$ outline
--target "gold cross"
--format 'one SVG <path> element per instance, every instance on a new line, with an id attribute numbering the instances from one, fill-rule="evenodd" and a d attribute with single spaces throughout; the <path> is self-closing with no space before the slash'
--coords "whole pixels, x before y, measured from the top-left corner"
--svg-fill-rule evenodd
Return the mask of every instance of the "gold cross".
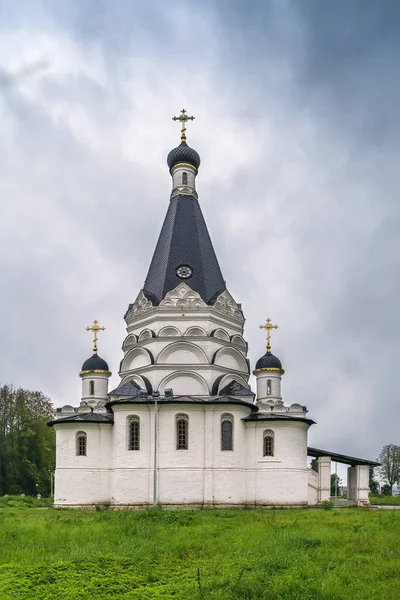
<path id="1" fill-rule="evenodd" d="M 91 331 L 94 333 L 93 348 L 93 353 L 97 355 L 97 342 L 98 338 L 97 337 L 97 333 L 100 331 L 104 331 L 106 327 L 100 327 L 97 320 L 93 320 L 93 326 L 91 327 L 86 327 L 86 331 Z"/>
<path id="2" fill-rule="evenodd" d="M 271 324 L 271 320 L 272 319 L 268 318 L 265 325 L 259 325 L 259 328 L 264 329 L 267 331 L 267 352 L 271 352 L 271 345 L 270 343 L 271 335 L 270 333 L 271 329 L 277 329 L 280 327 L 277 325 L 273 325 Z"/>
<path id="3" fill-rule="evenodd" d="M 177 117 L 175 116 L 171 119 L 175 121 L 180 121 L 182 125 L 181 130 L 181 140 L 185 142 L 186 140 L 186 127 L 185 125 L 188 120 L 192 120 L 192 121 L 196 118 L 193 116 L 188 116 L 185 109 L 181 109 L 181 113 L 182 114 Z"/>

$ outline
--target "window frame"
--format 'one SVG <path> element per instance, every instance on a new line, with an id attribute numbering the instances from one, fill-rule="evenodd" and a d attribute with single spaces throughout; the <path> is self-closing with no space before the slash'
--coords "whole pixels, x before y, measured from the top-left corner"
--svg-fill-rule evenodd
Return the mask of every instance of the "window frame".
<path id="1" fill-rule="evenodd" d="M 274 457 L 275 455 L 275 434 L 273 430 L 268 429 L 263 431 L 263 457 Z M 266 446 L 268 445 L 269 447 Z"/>
<path id="2" fill-rule="evenodd" d="M 269 396 L 273 395 L 272 394 L 272 381 L 271 379 L 267 379 L 266 395 Z"/>
<path id="3" fill-rule="evenodd" d="M 76 456 L 87 456 L 87 436 L 86 432 L 82 431 L 78 431 L 76 435 Z M 83 440 L 83 445 L 82 443 Z"/>
<path id="4" fill-rule="evenodd" d="M 89 383 L 89 394 L 90 396 L 94 396 L 95 394 L 95 384 L 94 380 L 90 380 Z"/>
<path id="5" fill-rule="evenodd" d="M 128 436 L 127 443 L 127 447 L 128 451 L 140 451 L 141 434 L 140 417 L 137 415 L 132 415 L 128 417 L 128 423 L 127 432 Z M 133 439 L 133 425 L 135 425 L 137 430 L 135 435 L 136 439 L 134 443 Z"/>
<path id="6" fill-rule="evenodd" d="M 232 414 L 228 413 L 221 414 L 220 433 L 220 437 L 221 451 L 233 451 L 233 445 L 234 423 L 234 419 Z M 223 431 L 224 423 L 229 423 L 230 427 L 229 438 L 229 442 L 228 447 L 224 447 L 224 435 Z"/>
<path id="7" fill-rule="evenodd" d="M 182 175 L 182 185 L 188 185 L 188 177 L 187 172 L 183 172 Z"/>
<path id="8" fill-rule="evenodd" d="M 189 444 L 189 417 L 185 414 L 180 413 L 175 416 L 176 430 L 176 450 L 188 450 Z M 180 432 L 181 423 L 186 425 L 184 427 L 184 433 L 182 437 Z"/>

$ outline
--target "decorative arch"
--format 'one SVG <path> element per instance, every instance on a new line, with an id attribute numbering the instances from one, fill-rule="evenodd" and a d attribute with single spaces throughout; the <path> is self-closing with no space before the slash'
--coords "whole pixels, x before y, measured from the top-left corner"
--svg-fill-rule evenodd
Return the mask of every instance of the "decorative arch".
<path id="1" fill-rule="evenodd" d="M 140 386 L 140 388 L 147 391 L 150 396 L 153 392 L 153 389 L 151 384 L 148 378 L 142 375 L 132 374 L 127 374 L 121 381 L 119 385 L 119 387 L 123 386 L 123 385 L 132 381 L 136 383 Z"/>
<path id="2" fill-rule="evenodd" d="M 180 337 L 181 333 L 176 327 L 172 326 L 165 326 L 159 331 L 158 336 L 159 337 Z"/>
<path id="3" fill-rule="evenodd" d="M 303 409 L 303 408 L 300 404 L 296 403 L 295 403 L 291 405 L 290 404 L 289 411 L 292 412 L 304 412 Z"/>
<path id="4" fill-rule="evenodd" d="M 207 334 L 206 331 L 202 328 L 198 326 L 192 326 L 187 329 L 184 334 L 185 337 L 195 337 L 193 336 L 200 337 L 205 336 L 206 338 Z"/>
<path id="5" fill-rule="evenodd" d="M 220 328 L 216 329 L 211 332 L 211 336 L 216 338 L 221 339 L 225 341 L 230 341 L 230 338 L 227 332 L 224 330 Z"/>
<path id="6" fill-rule="evenodd" d="M 139 335 L 138 339 L 139 343 L 141 341 L 155 337 L 156 337 L 154 331 L 149 329 L 144 329 Z"/>
<path id="7" fill-rule="evenodd" d="M 121 371 L 136 369 L 142 367 L 147 366 L 154 363 L 154 359 L 152 354 L 147 348 L 139 347 L 133 347 L 125 356 L 122 362 Z"/>
<path id="8" fill-rule="evenodd" d="M 125 339 L 122 346 L 122 349 L 125 349 L 137 343 L 137 337 L 135 334 L 131 333 Z"/>
<path id="9" fill-rule="evenodd" d="M 241 335 L 236 334 L 230 337 L 232 338 L 230 339 L 231 343 L 232 343 L 245 349 L 247 349 L 247 345 L 244 339 Z"/>
<path id="10" fill-rule="evenodd" d="M 212 395 L 218 395 L 223 388 L 227 386 L 230 382 L 235 381 L 243 385 L 244 388 L 250 389 L 249 385 L 246 380 L 242 377 L 235 374 L 227 374 L 225 375 L 219 375 L 214 382 L 212 389 Z"/>
<path id="11" fill-rule="evenodd" d="M 160 353 L 157 360 L 157 364 L 180 364 L 184 365 L 189 364 L 209 364 L 209 360 L 203 350 L 194 344 L 189 342 L 174 342 L 165 347 Z"/>
<path id="12" fill-rule="evenodd" d="M 194 395 L 209 396 L 209 389 L 207 383 L 203 377 L 196 372 L 188 371 L 175 371 L 164 378 L 160 383 L 158 387 L 160 394 L 163 394 L 165 389 L 172 388 L 174 396 L 189 395 Z"/>
<path id="13" fill-rule="evenodd" d="M 225 347 L 218 350 L 214 355 L 212 360 L 212 364 L 221 366 L 238 371 L 244 372 L 248 372 L 248 366 L 246 361 L 242 354 L 236 349 L 228 347 Z"/>

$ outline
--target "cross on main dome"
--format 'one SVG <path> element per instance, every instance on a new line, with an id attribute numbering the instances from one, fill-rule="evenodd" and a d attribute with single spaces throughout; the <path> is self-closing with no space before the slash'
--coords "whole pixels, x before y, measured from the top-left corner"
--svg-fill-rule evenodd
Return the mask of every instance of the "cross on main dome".
<path id="1" fill-rule="evenodd" d="M 188 120 L 192 120 L 192 121 L 196 118 L 193 116 L 189 116 L 185 113 L 188 112 L 184 109 L 181 110 L 181 115 L 172 117 L 172 120 L 176 121 L 180 121 L 182 125 L 181 128 L 181 139 L 182 141 L 186 141 L 186 123 Z"/>

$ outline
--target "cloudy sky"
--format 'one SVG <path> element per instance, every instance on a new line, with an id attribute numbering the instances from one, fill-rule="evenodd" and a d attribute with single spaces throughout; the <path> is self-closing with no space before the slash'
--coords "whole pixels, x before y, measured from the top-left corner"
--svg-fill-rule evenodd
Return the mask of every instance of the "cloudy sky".
<path id="1" fill-rule="evenodd" d="M 400 216 L 399 206 L 400 94 L 400 2 L 396 0 L 194 0 L 190 1 L 94 0 L 3 0 L 0 5 L 0 170 L 1 382 L 42 390 L 59 406 L 80 400 L 79 368 L 91 350 L 91 339 L 84 329 L 95 317 L 108 328 L 98 344 L 114 373 L 112 384 L 116 387 L 124 333 L 123 314 L 142 286 L 169 201 L 170 178 L 165 161 L 168 151 L 179 142 L 179 127 L 170 118 L 184 107 L 197 118 L 188 128 L 188 142 L 198 150 L 203 160 L 197 182 L 201 204 L 228 288 L 244 310 L 252 367 L 264 350 L 264 336 L 257 326 L 268 316 L 281 327 L 273 336 L 273 350 L 285 364 L 284 401 L 305 403 L 318 424 L 310 430 L 311 445 L 374 459 L 384 443 L 400 443 L 398 374 L 399 370 Z"/>

